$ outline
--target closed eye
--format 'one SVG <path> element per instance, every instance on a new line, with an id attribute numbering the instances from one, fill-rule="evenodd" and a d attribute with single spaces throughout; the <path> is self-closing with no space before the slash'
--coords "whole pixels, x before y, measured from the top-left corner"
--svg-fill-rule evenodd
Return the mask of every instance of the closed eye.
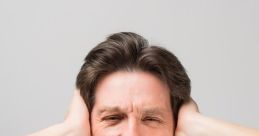
<path id="1" fill-rule="evenodd" d="M 123 117 L 120 115 L 108 115 L 110 116 L 106 116 L 101 120 L 121 120 Z"/>
<path id="2" fill-rule="evenodd" d="M 162 123 L 162 120 L 160 118 L 156 117 L 152 117 L 146 116 L 148 117 L 144 117 L 142 120 L 142 121 L 149 122 L 155 122 Z"/>
<path id="3" fill-rule="evenodd" d="M 114 115 L 110 115 L 106 116 L 101 119 L 102 121 L 109 124 L 109 125 L 113 125 L 117 124 L 125 118 L 125 116 L 118 114 Z"/>

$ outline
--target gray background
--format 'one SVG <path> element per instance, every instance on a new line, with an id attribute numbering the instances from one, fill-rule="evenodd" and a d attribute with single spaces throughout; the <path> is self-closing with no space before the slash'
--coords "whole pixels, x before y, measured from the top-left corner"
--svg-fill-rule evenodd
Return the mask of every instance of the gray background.
<path id="1" fill-rule="evenodd" d="M 156 0 L 105 0 L 101 1 L 73 0 L 0 0 L 0 109 L 0 135 L 12 136 L 28 134 L 56 123 L 62 121 L 69 105 L 74 87 L 75 78 L 86 54 L 98 43 L 104 40 L 108 34 L 121 31 L 132 31 L 140 34 L 147 38 L 150 42 L 167 48 L 178 56 L 187 70 L 192 81 L 192 95 L 199 105 L 200 109 L 203 114 L 252 127 L 259 128 L 259 110 L 258 105 L 259 87 L 258 83 L 259 73 L 259 28 L 258 11 L 259 1 L 255 0 Z"/>

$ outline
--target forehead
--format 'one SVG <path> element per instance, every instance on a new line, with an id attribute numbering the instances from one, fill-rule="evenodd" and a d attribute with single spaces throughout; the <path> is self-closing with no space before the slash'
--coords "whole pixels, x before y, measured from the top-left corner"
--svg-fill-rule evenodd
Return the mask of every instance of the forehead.
<path id="1" fill-rule="evenodd" d="M 96 87 L 95 102 L 95 107 L 119 107 L 122 109 L 126 109 L 130 107 L 134 107 L 140 109 L 142 108 L 157 107 L 164 109 L 171 109 L 170 104 L 170 90 L 167 85 L 163 82 L 156 76 L 150 73 L 146 72 L 138 71 L 130 72 L 122 71 L 118 71 L 105 76 L 98 83 Z"/>

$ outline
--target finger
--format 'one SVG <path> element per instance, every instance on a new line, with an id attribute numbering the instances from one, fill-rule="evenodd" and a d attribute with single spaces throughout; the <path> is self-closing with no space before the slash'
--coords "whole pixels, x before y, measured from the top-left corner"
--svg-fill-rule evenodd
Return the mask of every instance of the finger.
<path id="1" fill-rule="evenodd" d="M 186 111 L 195 112 L 199 112 L 198 106 L 196 102 L 191 98 L 190 99 L 187 103 L 184 103 L 181 108 L 181 110 Z"/>
<path id="2" fill-rule="evenodd" d="M 71 129 L 72 127 L 72 131 L 76 132 L 75 136 L 76 135 L 81 136 L 81 135 L 90 136 L 91 128 L 90 130 L 89 115 L 88 110 L 86 105 L 83 99 L 80 94 L 80 91 L 76 89 L 74 92 L 71 103 L 70 102 L 69 110 L 67 114 L 67 116 L 64 122 L 64 123 L 66 127 Z"/>
<path id="3" fill-rule="evenodd" d="M 78 120 L 88 118 L 89 116 L 88 110 L 84 101 L 80 94 L 80 91 L 76 89 L 75 91 L 74 89 L 74 92 L 71 103 L 70 102 L 69 110 L 67 114 L 66 119 L 73 120 Z"/>
<path id="4" fill-rule="evenodd" d="M 194 100 L 192 97 L 190 102 L 189 105 L 192 109 L 194 111 L 199 112 L 199 110 L 197 102 L 195 101 Z"/>

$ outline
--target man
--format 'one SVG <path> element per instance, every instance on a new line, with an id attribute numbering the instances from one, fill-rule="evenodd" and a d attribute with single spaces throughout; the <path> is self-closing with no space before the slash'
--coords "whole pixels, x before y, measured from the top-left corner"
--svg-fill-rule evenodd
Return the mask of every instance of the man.
<path id="1" fill-rule="evenodd" d="M 168 136 L 173 134 L 177 119 L 178 111 L 181 104 L 189 99 L 190 93 L 190 81 L 182 65 L 174 55 L 168 51 L 160 47 L 154 46 L 149 46 L 147 40 L 137 34 L 127 32 L 129 33 L 119 33 L 109 36 L 106 41 L 102 42 L 89 52 L 81 69 L 77 78 L 77 88 L 81 90 L 81 94 L 83 97 L 91 114 L 92 134 L 97 136 L 110 135 L 121 135 L 139 132 L 141 135 L 148 134 Z"/>
<path id="2" fill-rule="evenodd" d="M 205 117 L 199 114 L 196 105 L 190 98 L 190 80 L 179 60 L 170 52 L 163 48 L 155 46 L 150 46 L 147 41 L 141 36 L 130 32 L 114 33 L 89 52 L 81 69 L 77 77 L 76 85 L 78 90 L 75 91 L 74 98 L 72 102 L 70 111 L 67 116 L 66 120 L 62 123 L 56 125 L 32 135 L 51 135 L 61 136 L 65 135 L 88 136 L 173 136 L 227 136 L 231 135 L 240 136 L 250 136 L 259 135 L 258 130 L 246 128 Z"/>

